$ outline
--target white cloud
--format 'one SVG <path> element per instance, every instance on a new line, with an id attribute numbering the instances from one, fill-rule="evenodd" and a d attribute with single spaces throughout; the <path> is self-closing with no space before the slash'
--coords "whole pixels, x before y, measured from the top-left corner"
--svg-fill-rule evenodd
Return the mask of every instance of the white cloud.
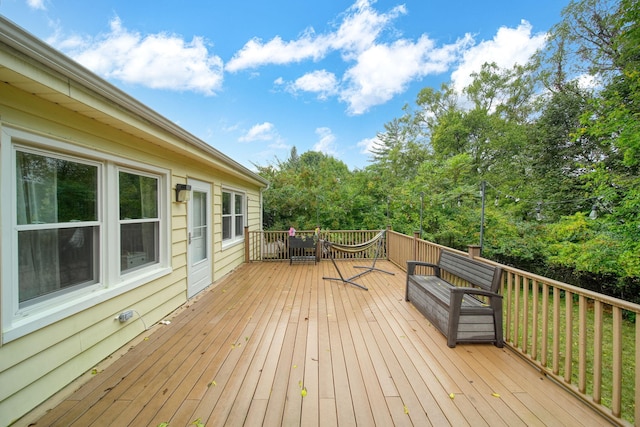
<path id="1" fill-rule="evenodd" d="M 321 100 L 335 95 L 345 103 L 350 114 L 362 114 L 375 105 L 383 104 L 404 91 L 410 83 L 427 75 L 446 72 L 455 61 L 459 60 L 461 52 L 472 44 L 472 37 L 467 35 L 453 44 L 438 46 L 427 35 L 422 35 L 417 41 L 399 38 L 386 42 L 379 41 L 392 30 L 393 20 L 408 12 L 404 5 L 397 6 L 386 13 L 380 13 L 372 7 L 373 0 L 358 0 L 341 15 L 341 21 L 334 31 L 319 35 L 310 27 L 296 39 L 287 41 L 277 36 L 266 42 L 256 39 L 249 40 L 226 65 L 226 70 L 233 72 L 273 64 L 289 64 L 308 60 L 319 61 L 333 52 L 339 52 L 343 60 L 350 64 L 341 79 L 329 70 L 313 71 L 287 84 L 281 77 L 274 83 L 286 86 L 291 93 L 306 92 L 316 93 Z"/>
<path id="2" fill-rule="evenodd" d="M 289 86 L 289 90 L 294 92 L 301 91 L 312 92 L 318 94 L 318 98 L 323 100 L 328 98 L 328 96 L 336 94 L 338 83 L 335 75 L 325 70 L 318 70 L 306 74 L 296 80 Z"/>
<path id="3" fill-rule="evenodd" d="M 595 76 L 588 74 L 581 74 L 574 79 L 578 84 L 578 86 L 586 90 L 593 90 L 598 89 L 602 87 L 602 82 Z"/>
<path id="4" fill-rule="evenodd" d="M 292 146 L 286 143 L 286 141 L 278 136 L 276 139 L 269 144 L 269 148 L 273 150 L 285 150 L 289 151 L 292 147 Z"/>
<path id="5" fill-rule="evenodd" d="M 192 91 L 208 95 L 212 95 L 221 88 L 223 77 L 223 62 L 218 56 L 209 55 L 205 41 L 199 37 L 195 37 L 189 42 L 176 35 L 161 33 L 143 36 L 139 33 L 128 31 L 117 17 L 110 22 L 110 32 L 94 38 L 81 38 L 73 36 L 58 40 L 54 40 L 54 44 L 89 69 L 107 78 L 117 79 L 127 83 L 138 84 L 156 89 L 162 89 L 180 91 Z"/>
<path id="6" fill-rule="evenodd" d="M 320 40 L 314 37 L 312 30 L 309 30 L 297 40 L 285 42 L 278 35 L 264 45 L 260 39 L 255 38 L 246 43 L 243 47 L 226 65 L 226 70 L 232 72 L 253 68 L 268 64 L 286 64 L 300 61 L 311 58 L 317 60 L 325 55 L 328 47 Z"/>
<path id="7" fill-rule="evenodd" d="M 126 29 L 118 17 L 112 20 L 110 32 L 94 37 L 64 36 L 56 35 L 50 43 L 62 50 L 90 69 L 106 77 L 158 89 L 196 92 L 211 96 L 222 88 L 224 70 L 232 72 L 251 70 L 251 77 L 256 76 L 255 69 L 267 65 L 282 65 L 307 61 L 319 61 L 332 54 L 338 53 L 343 60 L 340 72 L 325 67 L 286 82 L 281 76 L 273 84 L 294 94 L 302 92 L 314 93 L 321 101 L 333 96 L 346 104 L 348 113 L 355 115 L 363 114 L 374 106 L 383 104 L 406 90 L 411 83 L 428 75 L 450 72 L 454 64 L 459 64 L 451 75 L 453 86 L 460 90 L 471 82 L 471 73 L 478 71 L 484 62 L 494 62 L 501 67 L 510 67 L 515 63 L 523 64 L 545 41 L 545 34 L 532 34 L 532 26 L 524 20 L 517 28 L 500 27 L 493 39 L 474 44 L 473 37 L 468 34 L 453 43 L 447 44 L 438 43 L 424 34 L 416 39 L 401 38 L 393 28 L 394 19 L 409 12 L 403 4 L 383 13 L 372 8 L 376 0 L 355 0 L 354 4 L 339 16 L 340 20 L 332 30 L 318 35 L 313 28 L 308 28 L 294 40 L 284 40 L 278 35 L 265 42 L 256 38 L 249 40 L 224 66 L 221 58 L 208 52 L 206 40 L 198 36 L 188 41 L 178 35 L 163 33 L 145 35 Z M 44 0 L 27 0 L 32 7 L 44 6 Z"/>
<path id="8" fill-rule="evenodd" d="M 321 152 L 327 155 L 335 156 L 337 153 L 337 148 L 335 142 L 336 138 L 329 127 L 321 127 L 316 129 L 315 133 L 319 136 L 319 140 L 314 144 L 312 150 L 315 151 Z"/>
<path id="9" fill-rule="evenodd" d="M 243 142 L 260 141 L 270 141 L 278 139 L 278 134 L 275 127 L 272 123 L 268 122 L 263 123 L 254 125 L 247 133 L 239 138 L 239 141 Z"/>
<path id="10" fill-rule="evenodd" d="M 46 10 L 46 7 L 44 3 L 44 0 L 27 0 L 27 4 L 31 9 L 42 10 Z"/>
<path id="11" fill-rule="evenodd" d="M 510 68 L 516 64 L 524 65 L 535 52 L 546 43 L 546 34 L 542 33 L 531 35 L 532 27 L 530 23 L 523 20 L 517 28 L 501 27 L 492 40 L 483 41 L 464 52 L 460 64 L 451 76 L 453 86 L 459 93 L 472 82 L 471 74 L 479 71 L 484 63 L 494 62 L 501 68 Z"/>
<path id="12" fill-rule="evenodd" d="M 399 16 L 408 13 L 404 5 L 397 6 L 387 13 L 383 14 L 379 13 L 371 7 L 371 3 L 375 3 L 375 0 L 371 1 L 367 0 L 358 0 L 347 12 L 343 21 L 337 31 L 330 36 L 331 42 L 331 48 L 342 51 L 344 59 L 353 59 L 361 52 L 374 45 L 381 34 L 391 23 L 395 19 Z"/>
<path id="13" fill-rule="evenodd" d="M 274 124 L 266 122 L 253 125 L 244 135 L 237 139 L 240 142 L 257 142 L 251 148 L 251 156 L 250 154 L 251 163 L 256 164 L 267 162 L 278 154 L 287 153 L 291 150 L 291 146 L 287 144 L 285 140 L 281 137 Z"/>
<path id="14" fill-rule="evenodd" d="M 373 150 L 381 143 L 377 137 L 372 137 L 374 138 L 366 138 L 358 142 L 357 145 L 360 149 L 360 153 L 365 154 L 369 154 L 369 155 L 373 154 Z"/>
<path id="15" fill-rule="evenodd" d="M 372 45 L 379 35 L 392 20 L 406 11 L 404 6 L 399 6 L 384 14 L 380 14 L 372 8 L 370 0 L 359 0 L 346 11 L 343 21 L 336 31 L 318 35 L 313 28 L 308 28 L 295 40 L 285 41 L 278 35 L 265 43 L 260 38 L 255 38 L 247 42 L 226 64 L 226 71 L 235 72 L 271 64 L 283 65 L 308 60 L 318 61 L 326 56 L 330 52 L 339 50 L 343 52 L 343 57 L 349 58 Z"/>
<path id="16" fill-rule="evenodd" d="M 385 103 L 396 95 L 403 92 L 409 83 L 430 74 L 436 74 L 446 72 L 454 61 L 458 59 L 458 53 L 472 42 L 471 36 L 467 35 L 453 44 L 436 47 L 434 41 L 424 35 L 416 42 L 404 39 L 397 40 L 391 44 L 381 44 L 375 45 L 360 54 L 355 65 L 346 72 L 344 78 L 346 86 L 341 93 L 340 98 L 348 104 L 348 111 L 353 114 L 362 114 L 373 106 Z"/>

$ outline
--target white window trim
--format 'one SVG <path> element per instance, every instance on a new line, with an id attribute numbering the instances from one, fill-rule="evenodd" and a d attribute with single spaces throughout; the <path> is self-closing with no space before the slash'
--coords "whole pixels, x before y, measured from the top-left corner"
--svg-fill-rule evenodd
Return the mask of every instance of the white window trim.
<path id="1" fill-rule="evenodd" d="M 232 233 L 235 234 L 235 195 L 242 195 L 243 201 L 243 215 L 244 221 L 243 228 L 247 221 L 247 196 L 246 191 L 234 188 L 228 187 L 222 187 L 221 194 L 226 192 L 231 194 L 232 208 L 231 206 L 232 228 Z M 234 236 L 229 239 L 222 239 L 222 248 L 225 249 L 232 246 L 238 245 L 244 241 L 244 235 L 242 234 L 239 236 Z M 222 208 L 222 202 L 221 204 L 221 215 L 220 219 L 222 227 L 224 227 L 223 221 Z"/>
<path id="2" fill-rule="evenodd" d="M 0 319 L 1 342 L 5 343 L 23 336 L 115 297 L 171 273 L 170 238 L 171 234 L 170 191 L 170 170 L 78 146 L 33 133 L 13 128 L 3 127 L 0 137 L 0 181 L 9 191 L 10 195 L 0 207 L 1 245 L 0 258 L 1 274 L 0 299 L 2 315 Z M 30 151 L 40 151 L 46 155 L 65 156 L 100 165 L 98 199 L 98 221 L 101 225 L 100 234 L 98 283 L 19 309 L 17 289 L 18 277 L 17 262 L 16 199 L 17 195 L 15 173 L 15 151 L 22 146 Z M 126 170 L 159 178 L 159 199 L 158 214 L 160 219 L 159 242 L 159 263 L 130 272 L 120 273 L 119 210 L 112 207 L 118 206 L 117 174 L 118 170 Z"/>
<path id="3" fill-rule="evenodd" d="M 158 207 L 158 218 L 148 219 L 121 220 L 117 211 L 116 216 L 118 227 L 127 222 L 132 223 L 159 222 L 160 233 L 162 233 L 162 220 L 163 216 L 161 211 L 161 207 L 163 190 L 163 182 L 167 182 L 162 177 L 156 173 L 151 173 L 138 169 L 134 169 L 129 166 L 116 165 L 114 174 L 119 176 L 119 172 L 123 172 L 136 175 L 154 178 L 158 178 L 158 194 L 160 203 Z M 121 245 L 121 234 L 119 228 L 116 232 L 118 243 L 116 248 L 118 260 L 120 260 L 121 255 L 120 251 Z M 119 186 L 116 186 L 114 193 L 107 192 L 107 194 L 115 194 L 114 206 L 119 206 Z M 159 235 L 159 262 L 161 262 L 162 258 L 160 251 L 168 245 L 162 245 L 163 239 Z M 120 268 L 118 268 L 118 273 L 125 276 L 128 276 L 138 271 L 138 270 L 122 273 Z M 120 262 L 118 262 L 118 266 L 120 266 Z"/>

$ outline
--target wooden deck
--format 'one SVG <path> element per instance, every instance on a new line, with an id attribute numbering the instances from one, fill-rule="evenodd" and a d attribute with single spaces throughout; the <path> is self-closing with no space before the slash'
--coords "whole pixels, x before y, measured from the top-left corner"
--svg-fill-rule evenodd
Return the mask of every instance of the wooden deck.
<path id="1" fill-rule="evenodd" d="M 58 403 L 32 425 L 45 426 L 157 426 L 166 421 L 171 426 L 187 426 L 198 420 L 208 427 L 221 425 L 234 426 L 348 426 L 352 425 L 371 426 L 434 426 L 604 425 L 608 422 L 519 358 L 514 352 L 489 345 L 458 345 L 454 350 L 447 347 L 445 338 L 427 322 L 417 310 L 404 301 L 404 273 L 388 262 L 378 262 L 378 267 L 395 272 L 395 276 L 373 271 L 356 280 L 370 290 L 323 279 L 323 275 L 336 277 L 332 263 L 324 261 L 316 265 L 279 262 L 246 264 L 168 318 L 172 324 L 153 326 L 123 355 Z M 345 261 L 338 264 L 349 276 L 359 272 L 351 267 L 364 263 Z"/>

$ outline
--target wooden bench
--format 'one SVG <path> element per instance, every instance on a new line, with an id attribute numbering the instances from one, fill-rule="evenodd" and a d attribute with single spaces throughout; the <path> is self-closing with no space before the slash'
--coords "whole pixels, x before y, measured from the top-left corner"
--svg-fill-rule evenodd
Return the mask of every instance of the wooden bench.
<path id="1" fill-rule="evenodd" d="M 423 315 L 447 337 L 447 345 L 452 348 L 459 342 L 492 342 L 498 347 L 503 347 L 502 316 L 502 297 L 499 293 L 501 281 L 501 268 L 476 261 L 466 256 L 442 250 L 437 264 L 414 261 L 407 261 L 406 301 L 410 301 Z M 455 286 L 443 278 L 448 276 L 445 272 L 466 282 L 470 287 Z M 477 297 L 485 297 L 486 302 Z M 417 270 L 423 274 L 416 274 Z"/>
<path id="2" fill-rule="evenodd" d="M 290 265 L 295 261 L 312 261 L 315 263 L 317 260 L 317 241 L 311 236 L 304 237 L 304 238 L 296 236 L 289 236 L 289 253 Z"/>

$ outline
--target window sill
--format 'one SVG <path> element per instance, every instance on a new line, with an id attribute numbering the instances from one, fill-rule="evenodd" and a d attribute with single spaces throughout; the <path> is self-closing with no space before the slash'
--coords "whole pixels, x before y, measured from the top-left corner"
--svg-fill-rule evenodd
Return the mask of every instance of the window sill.
<path id="1" fill-rule="evenodd" d="M 242 238 L 237 238 L 239 239 L 224 241 L 222 243 L 222 250 L 226 250 L 232 247 L 233 247 L 244 244 L 244 239 Z"/>
<path id="2" fill-rule="evenodd" d="M 89 309 L 141 286 L 171 273 L 172 269 L 168 267 L 162 267 L 148 271 L 142 271 L 138 274 L 133 274 L 118 284 L 107 288 L 100 288 L 96 289 L 76 298 L 65 301 L 53 300 L 40 310 L 33 310 L 22 316 L 16 316 L 2 333 L 2 343 L 4 344 L 27 335 L 85 310 Z M 97 318 L 96 323 L 102 320 Z M 122 307 L 123 310 L 129 307 Z"/>

